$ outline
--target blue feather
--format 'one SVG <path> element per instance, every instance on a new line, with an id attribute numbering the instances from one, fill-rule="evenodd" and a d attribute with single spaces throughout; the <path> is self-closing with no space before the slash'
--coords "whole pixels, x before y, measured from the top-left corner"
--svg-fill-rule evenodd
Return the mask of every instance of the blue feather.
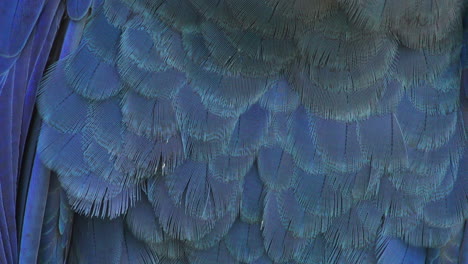
<path id="1" fill-rule="evenodd" d="M 178 92 L 187 82 L 183 73 L 171 68 L 158 70 L 159 71 L 147 71 L 141 68 L 126 57 L 122 57 L 117 61 L 118 71 L 123 81 L 130 87 L 141 95 L 150 98 L 158 97 L 166 99 L 169 99 L 175 96 Z"/>
<path id="2" fill-rule="evenodd" d="M 169 195 L 168 190 L 161 178 L 149 181 L 148 193 L 148 198 L 152 205 L 153 205 L 160 224 L 164 231 L 166 233 L 171 237 L 177 239 L 193 241 L 194 240 L 198 240 L 209 233 L 215 227 L 215 221 L 212 219 L 205 220 L 190 216 L 186 214 L 184 209 L 176 204 L 171 196 Z"/>
<path id="3" fill-rule="evenodd" d="M 329 217 L 338 216 L 348 211 L 354 203 L 351 199 L 345 199 L 345 197 L 341 191 L 335 189 L 332 185 L 333 183 L 332 178 L 325 174 L 311 174 L 301 169 L 296 167 L 294 171 L 295 176 L 297 179 L 294 185 L 293 191 L 298 202 L 306 211 L 315 215 Z"/>
<path id="4" fill-rule="evenodd" d="M 250 224 L 237 220 L 234 224 L 225 238 L 225 243 L 227 248 L 229 252 L 234 258 L 238 260 L 246 263 L 250 263 L 261 257 L 264 253 L 263 240 L 259 224 Z"/>
<path id="5" fill-rule="evenodd" d="M 221 143 L 222 141 L 227 139 L 231 134 L 235 125 L 236 119 L 234 118 L 223 117 L 209 112 L 201 102 L 202 98 L 187 86 L 180 91 L 175 100 L 175 106 L 177 114 L 177 118 L 180 128 L 180 130 L 194 138 L 205 141 L 217 141 Z"/>
<path id="6" fill-rule="evenodd" d="M 4 78 L 6 78 L 8 74 L 8 72 L 15 64 L 18 58 L 19 57 L 8 57 L 1 55 L 0 56 L 0 76 L 2 76 L 3 81 L 1 82 L 0 83 L 1 84 L 0 87 L 2 87 L 4 86 Z M 0 88 L 0 93 L 2 90 L 2 88 Z"/>
<path id="7" fill-rule="evenodd" d="M 423 81 L 432 82 L 450 66 L 452 54 L 450 53 L 432 54 L 428 51 L 421 50 L 421 51 L 412 50 L 403 46 L 400 46 L 398 52 L 399 53 L 397 62 L 396 71 L 398 78 L 405 86 L 418 85 Z"/>
<path id="8" fill-rule="evenodd" d="M 44 7 L 44 11 L 40 16 L 35 30 L 34 31 L 34 38 L 31 38 L 27 45 L 32 46 L 29 53 L 23 51 L 24 58 L 28 57 L 30 58 L 23 61 L 30 66 L 27 68 L 31 71 L 28 76 L 29 80 L 27 84 L 27 88 L 24 99 L 21 136 L 20 143 L 20 153 L 23 151 L 29 128 L 26 124 L 30 124 L 32 117 L 32 113 L 34 106 L 33 102 L 35 101 L 40 80 L 44 73 L 44 70 L 52 50 L 54 39 L 58 31 L 62 16 L 64 12 L 64 6 L 58 1 L 48 1 Z M 65 56 L 69 50 L 67 50 L 71 45 L 70 40 L 82 34 L 80 25 L 76 29 L 74 23 L 70 23 L 64 41 L 60 56 Z"/>
<path id="9" fill-rule="evenodd" d="M 464 259 L 452 251 L 464 247 L 461 227 L 468 215 L 465 185 L 466 141 L 464 102 L 459 96 L 461 26 L 462 0 L 450 0 L 436 4 L 421 0 L 368 3 L 360 0 L 263 0 L 169 0 L 67 0 L 69 17 L 76 20 L 91 14 L 81 41 L 81 32 L 63 47 L 63 56 L 79 44 L 80 49 L 56 64 L 48 74 L 37 101 L 44 122 L 37 150 L 45 166 L 58 174 L 58 181 L 51 184 L 43 227 L 40 259 L 66 258 L 71 215 L 77 212 L 68 263 L 159 263 L 163 264 L 212 263 L 297 264 L 320 263 L 428 263 Z M 31 4 L 32 12 L 23 7 L 17 7 L 18 15 L 7 11 L 4 39 L 21 47 L 0 44 L 1 107 L 5 112 L 5 141 L 0 141 L 0 150 L 7 158 L 1 186 L 0 209 L 8 213 L 0 218 L 0 262 L 14 262 L 16 250 L 14 216 L 16 171 L 32 162 L 9 158 L 22 156 L 36 84 L 52 42 L 56 27 L 63 10 L 50 11 L 40 0 Z M 36 241 L 25 240 L 29 252 L 23 251 L 21 256 L 36 255 Z M 18 20 L 26 10 L 31 13 L 20 28 Z M 25 219 L 24 232 L 33 228 L 32 219 Z M 43 213 L 43 207 L 28 203 L 33 212 Z M 47 185 L 31 186 L 31 195 Z M 20 197 L 17 210 L 21 210 L 24 198 Z M 11 35 L 14 28 L 19 29 L 18 36 Z M 61 33 L 55 43 L 61 45 Z M 48 200 L 36 200 L 40 206 Z"/>
<path id="10" fill-rule="evenodd" d="M 271 120 L 269 113 L 256 104 L 252 106 L 243 114 L 238 119 L 228 145 L 231 155 L 249 155 L 256 152 L 265 141 Z"/>
<path id="11" fill-rule="evenodd" d="M 127 131 L 124 136 L 124 140 L 122 150 L 122 152 L 117 154 L 117 158 L 115 164 L 117 165 L 120 160 L 127 164 L 127 159 L 134 168 L 137 174 L 135 176 L 139 179 L 148 178 L 154 175 L 159 168 L 165 175 L 168 172 L 172 172 L 181 162 L 184 156 L 182 144 L 179 137 L 175 136 L 164 140 L 152 141 L 144 137 L 138 136 Z"/>
<path id="12" fill-rule="evenodd" d="M 246 175 L 244 179 L 243 191 L 241 199 L 240 208 L 240 217 L 243 222 L 252 223 L 257 223 L 261 221 L 263 205 L 264 191 L 264 187 L 262 182 L 259 177 L 258 172 L 257 166 L 254 165 L 249 171 Z"/>
<path id="13" fill-rule="evenodd" d="M 193 241 L 187 241 L 187 245 L 197 249 L 206 249 L 211 248 L 215 246 L 221 242 L 226 235 L 231 229 L 233 225 L 236 220 L 238 211 L 232 210 L 226 213 L 223 217 L 216 221 L 215 225 L 211 231 L 200 239 Z"/>
<path id="14" fill-rule="evenodd" d="M 234 108 L 234 113 L 242 113 L 252 104 L 256 102 L 263 93 L 268 89 L 270 82 L 267 78 L 255 78 L 245 77 L 238 75 L 225 75 L 200 69 L 197 66 L 190 69 L 188 78 L 191 80 L 191 84 L 196 92 L 199 93 L 204 102 L 213 102 L 219 104 L 230 106 L 229 108 Z"/>
<path id="15" fill-rule="evenodd" d="M 354 123 L 348 123 L 318 118 L 311 118 L 310 122 L 312 122 L 314 140 L 316 147 L 324 166 L 325 172 L 333 171 L 344 172 L 356 171 L 365 163 L 365 158 L 358 140 L 358 136 L 357 125 Z"/>
<path id="16" fill-rule="evenodd" d="M 122 186 L 117 183 L 113 183 L 106 181 L 98 176 L 91 174 L 86 175 L 66 177 L 62 176 L 59 178 L 63 187 L 67 193 L 70 204 L 75 211 L 88 216 L 105 217 L 114 218 L 125 213 L 141 196 L 139 186 L 134 185 Z"/>
<path id="17" fill-rule="evenodd" d="M 240 47 L 236 47 L 230 42 L 225 34 L 213 23 L 209 22 L 205 22 L 200 26 L 205 42 L 205 44 L 209 53 L 209 60 L 212 60 L 214 64 L 221 68 L 223 72 L 228 72 L 234 75 L 253 76 L 268 76 L 280 71 L 283 65 L 279 63 L 266 63 L 256 58 L 252 58 L 239 51 Z"/>
<path id="18" fill-rule="evenodd" d="M 158 220 L 155 214 L 154 210 L 152 206 L 147 199 L 145 195 L 143 195 L 141 200 L 137 202 L 134 206 L 129 209 L 125 218 L 126 225 L 130 232 L 137 238 L 149 244 L 161 243 L 165 240 L 165 235 L 162 229 L 159 225 Z"/>
<path id="19" fill-rule="evenodd" d="M 175 112 L 171 101 L 164 99 L 148 99 L 137 94 L 133 91 L 129 90 L 122 99 L 122 109 L 123 121 L 126 125 L 128 129 L 138 135 L 144 136 L 150 139 L 167 139 L 176 134 L 178 129 Z"/>
<path id="20" fill-rule="evenodd" d="M 337 261 L 341 261 L 344 263 L 361 263 L 370 264 L 377 263 L 376 257 L 373 249 L 369 249 L 365 248 L 362 249 L 348 248 L 347 249 L 341 250 L 341 258 Z"/>
<path id="21" fill-rule="evenodd" d="M 24 47 L 30 35 L 33 30 L 42 11 L 46 1 L 40 0 L 27 0 L 26 2 L 18 1 L 12 1 L 4 2 L 0 5 L 0 9 L 4 11 L 4 13 L 1 17 L 0 24 L 5 25 L 2 29 L 0 36 L 2 36 L 2 41 L 0 41 L 0 55 L 7 57 L 14 57 L 18 55 Z"/>
<path id="22" fill-rule="evenodd" d="M 189 31 L 193 30 L 197 27 L 200 20 L 199 15 L 194 9 L 192 5 L 185 0 L 175 0 L 173 1 L 164 1 L 155 9 L 155 13 L 159 16 L 159 18 L 167 24 L 170 25 L 180 31 Z"/>
<path id="23" fill-rule="evenodd" d="M 43 163 L 49 168 L 54 170 L 60 175 L 66 176 L 71 175 L 75 175 L 77 176 L 89 173 L 89 170 L 85 163 L 82 151 L 83 134 L 70 134 L 62 133 L 44 124 L 43 124 L 40 135 L 37 150 Z"/>
<path id="24" fill-rule="evenodd" d="M 347 92 L 330 90 L 313 82 L 305 72 L 300 70 L 296 66 L 290 78 L 294 88 L 301 96 L 302 103 L 316 115 L 326 119 L 333 119 L 348 122 L 365 119 L 374 114 L 387 113 L 395 109 L 402 95 L 401 85 L 394 80 L 386 78 L 380 79 L 370 86 L 361 89 L 357 91 L 349 91 Z"/>
<path id="25" fill-rule="evenodd" d="M 331 244 L 344 249 L 351 248 L 365 248 L 369 246 L 374 242 L 377 235 L 377 232 L 381 225 L 383 214 L 381 213 L 373 202 L 368 202 L 364 201 L 359 203 L 348 212 L 337 218 L 324 234 L 326 240 Z"/>
<path id="26" fill-rule="evenodd" d="M 65 72 L 67 83 L 75 92 L 87 99 L 94 100 L 101 100 L 109 98 L 119 93 L 123 86 L 121 83 L 119 76 L 113 65 L 100 60 L 87 46 L 82 46 L 79 50 L 68 58 L 65 63 Z"/>
<path id="27" fill-rule="evenodd" d="M 120 41 L 120 48 L 119 59 L 129 60 L 136 64 L 140 68 L 147 71 L 160 71 L 168 68 L 168 66 L 161 58 L 156 48 L 153 40 L 149 32 L 145 30 L 129 27 L 124 30 Z"/>
<path id="28" fill-rule="evenodd" d="M 434 82 L 423 82 L 417 85 L 412 85 L 408 91 L 407 95 L 413 104 L 415 108 L 422 112 L 425 112 L 432 115 L 441 114 L 447 114 L 451 112 L 456 111 L 459 107 L 460 74 L 459 63 L 452 63 L 441 75 L 436 78 Z"/>
<path id="29" fill-rule="evenodd" d="M 257 164 L 258 166 L 259 175 L 262 180 L 267 187 L 274 190 L 281 190 L 286 189 L 291 186 L 295 179 L 293 171 L 294 169 L 294 164 L 292 156 L 278 146 L 274 146 L 272 147 L 265 147 L 261 148 L 258 154 Z"/>
<path id="30" fill-rule="evenodd" d="M 348 20 L 347 17 L 338 11 L 334 10 L 331 15 L 320 21 L 304 34 L 300 36 L 298 45 L 300 50 L 308 64 L 315 66 L 337 70 L 348 70 L 352 76 L 352 71 L 362 65 L 371 61 L 383 51 L 394 55 L 396 51 L 397 47 L 395 42 L 381 31 L 368 32 L 364 31 L 355 24 Z M 379 61 L 386 68 L 393 57 L 391 54 L 390 61 Z M 373 69 L 369 67 L 368 72 L 377 75 L 382 74 L 374 72 L 379 68 Z M 361 72 L 359 78 L 368 74 Z M 365 86 L 356 86 L 357 89 L 365 88 Z"/>
<path id="31" fill-rule="evenodd" d="M 83 153 L 85 162 L 89 167 L 90 171 L 99 176 L 111 182 L 138 182 L 136 181 L 131 181 L 129 175 L 127 174 L 117 166 L 116 167 L 117 163 L 108 151 L 104 148 L 94 141 L 89 141 L 84 148 Z"/>
<path id="32" fill-rule="evenodd" d="M 173 239 L 167 239 L 164 243 L 154 244 L 151 246 L 151 250 L 155 252 L 157 256 L 161 259 L 165 259 L 172 260 L 176 262 L 180 260 L 183 264 L 184 263 L 183 259 L 184 259 L 186 252 L 185 253 L 186 250 L 184 245 L 181 241 Z"/>
<path id="33" fill-rule="evenodd" d="M 122 247 L 122 254 L 119 263 L 124 264 L 131 264 L 160 263 L 157 255 L 148 245 L 143 243 L 135 238 L 131 233 L 126 230 L 124 232 L 124 238 L 122 242 L 123 246 Z"/>
<path id="34" fill-rule="evenodd" d="M 81 230 L 78 232 L 74 232 L 70 255 L 70 259 L 75 259 L 77 263 L 85 263 L 89 262 L 94 263 L 118 263 L 120 262 L 124 244 L 124 236 L 123 223 L 121 217 L 114 220 L 105 220 L 93 218 L 89 219 L 82 216 L 77 215 L 74 220 L 74 230 Z"/>
<path id="35" fill-rule="evenodd" d="M 426 255 L 427 255 L 426 259 L 426 263 L 432 264 L 443 263 L 453 264 L 458 263 L 464 263 L 460 261 L 460 257 L 463 251 L 461 247 L 463 236 L 463 232 L 458 232 L 454 236 L 447 244 L 440 248 L 431 248 L 427 249 Z M 463 230 L 463 228 L 460 229 Z"/>
<path id="36" fill-rule="evenodd" d="M 11 259 L 12 261 L 12 251 L 10 243 L 10 237 L 8 233 L 8 230 L 6 230 L 7 224 L 7 220 L 5 216 L 2 216 L 1 223 L 0 232 L 1 230 L 2 234 L 6 234 L 0 241 L 0 247 L 1 245 L 3 250 L 0 251 L 0 258 L 1 260 L 6 262 L 10 260 Z M 0 209 L 4 211 L 5 211 L 3 197 L 0 196 Z"/>
<path id="37" fill-rule="evenodd" d="M 135 28 L 142 28 L 142 22 L 144 26 L 151 35 L 155 46 L 161 58 L 169 65 L 184 72 L 192 63 L 188 59 L 184 47 L 181 33 L 172 29 L 154 16 L 143 16 L 143 21 L 140 19 L 132 20 L 127 23 L 127 26 Z M 159 1 L 151 1 L 151 5 Z M 143 11 L 144 14 L 147 11 Z"/>
<path id="38" fill-rule="evenodd" d="M 227 26 L 231 26 L 236 23 L 233 23 L 234 18 L 231 12 L 226 4 L 226 1 L 220 1 L 214 6 L 210 0 L 189 0 L 189 1 L 199 13 L 203 15 L 205 19 L 210 19 L 222 25 Z"/>
<path id="39" fill-rule="evenodd" d="M 230 27 L 225 33 L 226 37 L 233 47 L 237 49 L 240 53 L 254 59 L 259 60 L 268 65 L 276 64 L 275 68 L 279 66 L 285 66 L 294 59 L 297 54 L 297 50 L 294 41 L 272 38 L 263 38 L 253 31 L 248 29 L 240 31 L 238 30 L 234 30 Z"/>
<path id="40" fill-rule="evenodd" d="M 381 179 L 384 175 L 384 173 L 380 171 L 375 169 L 369 165 L 364 165 L 361 169 L 355 172 L 343 173 L 332 173 L 327 175 L 327 182 L 333 183 L 332 187 L 335 191 L 339 191 L 344 197 L 356 200 L 369 199 L 373 198 L 378 191 L 378 187 Z"/>
<path id="41" fill-rule="evenodd" d="M 448 169 L 446 173 L 428 174 L 421 174 L 407 170 L 397 174 L 393 174 L 390 179 L 395 186 L 404 193 L 411 196 L 417 196 L 421 199 L 427 201 L 431 201 L 439 199 L 449 194 L 453 189 L 456 178 L 454 175 L 453 169 Z M 453 165 L 456 170 L 455 163 Z"/>
<path id="42" fill-rule="evenodd" d="M 400 126 L 397 117 L 393 114 L 388 114 L 384 116 L 372 117 L 367 120 L 359 122 L 357 130 L 360 144 L 368 157 L 372 159 L 372 166 L 377 169 L 390 172 L 399 171 L 408 164 L 408 156 L 406 146 Z"/>
<path id="43" fill-rule="evenodd" d="M 463 232 L 463 240 L 460 246 L 460 252 L 459 263 L 465 264 L 468 263 L 468 232 L 467 223 L 465 220 L 465 224 Z"/>
<path id="44" fill-rule="evenodd" d="M 124 128 L 122 122 L 122 114 L 118 100 L 107 100 L 95 105 L 92 110 L 92 114 L 89 121 L 89 125 L 92 130 L 92 136 L 97 143 L 103 147 L 109 152 L 113 154 L 117 154 L 121 152 L 123 140 Z"/>
<path id="45" fill-rule="evenodd" d="M 254 156 L 218 156 L 210 160 L 209 165 L 209 171 L 213 176 L 214 178 L 219 179 L 223 181 L 229 181 L 243 179 L 246 174 L 250 170 L 255 159 Z"/>
<path id="46" fill-rule="evenodd" d="M 69 17 L 74 20 L 81 20 L 88 12 L 92 4 L 93 0 L 67 0 L 67 12 Z"/>
<path id="47" fill-rule="evenodd" d="M 460 225 L 447 228 L 443 228 L 433 227 L 427 224 L 423 223 L 419 223 L 413 230 L 407 230 L 403 234 L 403 240 L 410 245 L 414 246 L 434 248 L 439 247 L 446 245 L 455 234 L 461 231 L 461 227 Z"/>
<path id="48" fill-rule="evenodd" d="M 209 173 L 208 164 L 199 162 L 188 161 L 177 168 L 173 173 L 166 176 L 166 183 L 170 197 L 176 204 L 181 206 L 188 215 L 206 220 L 217 219 L 236 207 L 235 203 L 238 199 L 240 185 L 238 181 L 226 182 L 222 182 L 215 178 Z"/>
<path id="49" fill-rule="evenodd" d="M 48 1 L 44 7 L 32 36 L 31 37 L 28 45 L 34 45 L 32 49 L 24 50 L 18 62 L 29 66 L 30 74 L 23 73 L 21 78 L 25 81 L 28 81 L 26 95 L 24 99 L 24 109 L 22 109 L 22 117 L 19 118 L 23 123 L 20 142 L 20 155 L 23 155 L 23 146 L 26 142 L 26 137 L 33 107 L 33 102 L 38 84 L 51 49 L 53 40 L 57 31 L 64 10 L 62 5 L 57 1 Z M 47 222 L 37 218 L 29 217 L 19 226 L 20 234 L 28 235 L 28 238 L 22 239 L 21 243 L 21 247 L 26 248 L 28 253 L 21 252 L 21 262 L 35 262 L 30 257 L 35 258 L 39 244 L 36 239 L 39 234 L 30 233 L 33 226 L 36 233 L 40 231 L 39 227 L 42 226 L 43 236 L 47 231 L 47 226 L 58 228 L 59 234 L 53 231 L 48 244 L 50 251 L 58 254 L 46 254 L 46 258 L 56 259 L 58 261 L 65 259 L 66 249 L 69 243 L 70 219 L 70 214 L 64 213 L 69 209 L 64 207 L 59 213 L 52 212 L 59 208 L 54 205 L 51 206 L 47 205 L 47 212 L 44 218 L 52 221 Z M 22 174 L 20 180 L 21 184 L 31 188 L 27 193 L 29 202 L 25 205 L 24 212 L 25 215 L 30 214 L 41 215 L 38 211 L 45 208 L 40 204 L 46 203 L 46 196 L 40 191 L 45 188 L 44 184 L 48 179 L 46 176 L 42 184 L 38 182 L 28 186 L 29 176 Z M 68 29 L 70 29 L 65 37 L 61 57 L 65 56 L 74 46 L 71 40 L 81 35 L 80 26 L 72 22 Z M 23 169 L 28 173 L 27 158 L 33 159 L 33 156 L 23 156 L 25 165 Z M 32 125 L 30 133 L 31 138 L 35 138 L 38 133 Z M 42 237 L 41 240 L 41 252 L 39 256 L 40 261 L 44 260 Z M 23 219 L 23 212 L 17 215 L 17 219 Z M 36 149 L 35 144 L 28 141 L 34 150 Z M 29 58 L 24 63 L 23 58 L 29 56 Z M 56 233 L 59 241 L 54 240 Z M 64 197 L 60 200 L 60 205 L 62 205 Z M 19 198 L 20 208 L 23 207 Z M 20 91 L 20 85 L 15 90 Z M 54 218 L 59 215 L 59 219 Z M 24 196 L 20 192 L 19 195 Z"/>
<path id="50" fill-rule="evenodd" d="M 120 0 L 105 0 L 103 4 L 103 11 L 105 15 L 109 22 L 113 24 L 115 26 L 121 28 L 130 18 L 134 13 L 127 4 Z"/>
<path id="51" fill-rule="evenodd" d="M 301 105 L 297 110 L 290 115 L 286 123 L 287 133 L 286 132 L 285 149 L 292 155 L 296 165 L 304 170 L 311 172 L 317 172 L 322 170 L 321 160 L 319 158 L 312 129 L 313 124 L 310 119 L 307 110 Z"/>
<path id="52" fill-rule="evenodd" d="M 404 93 L 404 86 L 396 79 L 387 81 L 386 89 L 381 97 L 381 99 L 378 103 L 373 106 L 373 112 L 376 114 L 386 114 L 395 112 L 403 97 Z"/>
<path id="53" fill-rule="evenodd" d="M 21 241 L 21 245 L 19 257 L 19 263 L 26 263 L 37 262 L 39 245 L 40 245 L 42 224 L 46 208 L 47 194 L 49 188 L 50 174 L 51 173 L 40 161 L 37 154 L 34 158 L 34 163 L 32 171 L 32 176 L 30 181 L 30 185 L 35 187 L 28 192 L 28 196 L 27 203 L 34 203 L 35 205 L 34 209 L 25 212 Z M 41 200 L 36 203 L 33 200 L 39 196 Z M 7 241 L 4 241 L 4 245 L 11 242 Z M 40 224 L 32 224 L 31 221 Z"/>
<path id="54" fill-rule="evenodd" d="M 389 73 L 393 64 L 397 51 L 395 44 L 393 44 L 387 48 L 382 49 L 374 56 L 354 67 L 350 67 L 343 70 L 325 67 L 318 67 L 310 66 L 307 64 L 301 67 L 302 69 L 306 68 L 310 79 L 322 87 L 331 91 L 355 92 L 368 87 L 376 83 L 384 78 L 390 77 Z"/>
<path id="55" fill-rule="evenodd" d="M 38 148 L 42 161 L 50 168 L 58 172 L 60 181 L 67 194 L 74 209 L 88 215 L 94 215 L 114 217 L 125 212 L 127 208 L 137 200 L 139 196 L 139 189 L 135 186 L 122 186 L 121 183 L 112 183 L 90 172 L 90 168 L 86 163 L 82 147 L 87 144 L 85 138 L 80 134 L 63 134 L 44 125 L 40 136 Z"/>
<path id="56" fill-rule="evenodd" d="M 334 217 L 327 215 L 323 216 L 313 212 L 305 211 L 306 207 L 299 203 L 293 191 L 289 190 L 281 192 L 277 195 L 278 209 L 281 219 L 282 225 L 296 237 L 305 238 L 314 238 L 328 229 L 334 219 Z"/>
<path id="57" fill-rule="evenodd" d="M 165 0 L 157 0 L 153 1 L 149 0 L 120 0 L 124 3 L 130 6 L 136 11 L 140 13 L 141 12 L 147 11 L 154 12 L 157 7 L 161 5 L 164 1 Z"/>
<path id="58" fill-rule="evenodd" d="M 395 186 L 388 178 L 382 178 L 380 183 L 379 190 L 377 197 L 377 201 L 379 209 L 383 211 L 386 216 L 395 217 L 416 217 L 421 211 L 424 202 L 416 196 L 409 195 L 398 189 Z"/>
<path id="59" fill-rule="evenodd" d="M 281 222 L 281 217 L 278 210 L 277 200 L 275 192 L 269 192 L 265 199 L 265 204 L 263 216 L 263 222 L 262 226 L 263 232 L 265 252 L 276 262 L 285 262 L 291 259 L 303 249 L 307 243 L 306 239 L 296 237 L 286 229 Z"/>
<path id="60" fill-rule="evenodd" d="M 454 134 L 446 144 L 439 148 L 431 151 L 423 151 L 411 148 L 408 148 L 409 164 L 409 169 L 413 172 L 421 174 L 428 174 L 445 173 L 451 162 L 458 164 L 462 156 L 466 142 L 466 137 L 462 123 L 459 117 Z"/>
<path id="61" fill-rule="evenodd" d="M 273 262 L 265 253 L 264 255 L 255 261 L 250 263 L 254 264 L 273 264 Z"/>
<path id="62" fill-rule="evenodd" d="M 286 80 L 282 78 L 275 82 L 260 99 L 259 102 L 262 107 L 269 111 L 276 112 L 289 112 L 295 110 L 299 105 L 299 96 L 296 92 L 292 90 L 290 85 Z"/>
<path id="63" fill-rule="evenodd" d="M 409 100 L 405 99 L 400 103 L 397 114 L 398 120 L 402 130 L 404 138 L 408 145 L 410 147 L 425 151 L 430 151 L 441 147 L 447 143 L 453 135 L 457 126 L 457 111 L 445 114 L 437 114 L 433 115 L 425 111 L 420 111 L 414 108 Z"/>
<path id="64" fill-rule="evenodd" d="M 425 205 L 423 213 L 425 222 L 433 226 L 442 227 L 451 227 L 463 223 L 468 216 L 468 206 L 466 203 L 466 196 L 468 195 L 467 180 L 468 182 L 467 167 L 468 167 L 465 161 L 467 160 L 468 154 L 465 153 L 457 173 L 457 168 L 452 165 L 448 170 L 450 174 L 447 176 L 454 179 L 453 188 L 451 192 Z"/>
<path id="65" fill-rule="evenodd" d="M 189 263 L 194 264 L 216 264 L 220 263 L 231 264 L 237 264 L 238 262 L 231 255 L 223 242 L 222 242 L 217 245 L 209 249 L 205 250 L 190 250 L 188 254 Z"/>
<path id="66" fill-rule="evenodd" d="M 66 79 L 63 64 L 60 62 L 54 66 L 48 74 L 42 86 L 43 88 L 39 90 L 37 99 L 38 109 L 39 112 L 44 121 L 55 128 L 63 132 L 75 133 L 84 127 L 87 118 L 88 104 L 84 98 L 73 92 L 68 85 Z"/>
<path id="67" fill-rule="evenodd" d="M 318 0 L 297 0 L 293 1 L 283 0 L 268 0 L 265 1 L 268 6 L 275 7 L 284 12 L 283 16 L 291 17 L 299 20 L 307 24 L 312 24 L 317 21 L 331 14 L 333 10 L 337 7 L 338 3 L 332 0 L 324 0 L 326 1 Z"/>
<path id="68" fill-rule="evenodd" d="M 69 207 L 64 190 L 62 190 L 56 175 L 52 174 L 50 180 L 47 202 L 45 210 L 44 219 L 42 230 L 40 246 L 39 250 L 38 261 L 42 263 L 65 263 L 68 252 L 69 241 L 71 237 L 73 212 Z"/>
<path id="69" fill-rule="evenodd" d="M 294 260 L 298 263 L 302 264 L 313 263 L 321 263 L 325 262 L 326 247 L 326 243 L 322 235 L 319 235 L 313 239 L 309 239 L 303 249 L 299 253 L 294 255 Z"/>
<path id="70" fill-rule="evenodd" d="M 205 141 L 194 138 L 183 134 L 181 135 L 184 153 L 186 156 L 194 160 L 201 161 L 207 161 L 215 157 L 220 155 L 224 155 L 226 150 L 224 142 L 215 140 L 213 141 Z"/>
<path id="71" fill-rule="evenodd" d="M 282 16 L 282 10 L 277 9 L 263 1 L 262 2 L 243 0 L 238 0 L 234 1 L 225 1 L 227 6 L 229 7 L 236 22 L 240 24 L 240 28 L 245 29 L 250 29 L 252 30 L 261 36 L 270 38 L 283 39 L 290 39 L 297 35 L 301 30 L 302 23 L 295 19 Z"/>
<path id="72" fill-rule="evenodd" d="M 111 64 L 115 59 L 118 51 L 118 47 L 121 31 L 110 23 L 103 12 L 102 8 L 99 8 L 96 15 L 93 17 L 87 25 L 83 36 L 84 44 L 91 52 L 107 63 Z"/>
<path id="73" fill-rule="evenodd" d="M 461 27 L 459 11 L 463 9 L 462 1 L 454 0 L 442 2 L 436 6 L 422 4 L 410 3 L 408 10 L 412 10 L 403 16 L 407 26 L 395 27 L 394 33 L 398 37 L 402 44 L 413 49 L 420 50 L 424 49 L 434 53 L 444 53 L 448 52 L 458 45 L 461 40 L 461 35 L 456 33 L 461 32 Z M 424 22 L 414 18 L 418 16 L 426 16 Z"/>
<path id="74" fill-rule="evenodd" d="M 396 238 L 391 238 L 380 236 L 377 243 L 377 248 L 378 262 L 376 263 L 383 264 L 421 264 L 425 263 L 426 253 L 424 249 L 419 247 L 413 247 L 408 245 L 401 240 Z"/>

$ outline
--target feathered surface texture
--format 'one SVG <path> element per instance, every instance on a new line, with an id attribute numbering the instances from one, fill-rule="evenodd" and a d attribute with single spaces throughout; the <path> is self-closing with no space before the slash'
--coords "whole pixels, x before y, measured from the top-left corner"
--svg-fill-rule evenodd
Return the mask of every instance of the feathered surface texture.
<path id="1" fill-rule="evenodd" d="M 27 236 L 40 230 L 41 223 L 23 228 L 23 220 L 26 214 L 32 219 L 36 216 L 41 217 L 45 204 L 40 201 L 31 201 L 33 211 L 25 212 L 26 193 L 30 182 L 31 174 L 41 175 L 41 169 L 32 170 L 36 142 L 33 137 L 27 140 L 36 94 L 36 89 L 41 79 L 49 57 L 54 57 L 50 54 L 64 11 L 64 4 L 59 0 L 9 0 L 0 2 L 0 263 L 16 263 L 19 256 L 19 242 L 22 234 Z M 38 188 L 31 191 L 32 196 L 41 193 L 47 196 L 47 188 Z M 26 247 L 24 253 L 31 249 Z M 25 230 L 24 234 L 21 230 Z"/>
<path id="2" fill-rule="evenodd" d="M 468 172 L 466 91 L 459 89 L 466 62 L 463 41 L 463 1 L 458 0 L 105 0 L 101 3 L 67 1 L 69 16 L 74 19 L 86 18 L 84 11 L 91 7 L 79 47 L 50 68 L 38 93 L 37 106 L 43 122 L 38 144 L 38 153 L 44 165 L 58 175 L 61 191 L 52 179 L 44 224 L 54 221 L 54 232 L 66 235 L 69 212 L 63 201 L 65 194 L 72 210 L 78 214 L 74 220 L 69 263 L 128 263 L 255 264 L 278 263 L 304 264 L 317 263 L 467 263 L 468 230 L 464 230 L 464 222 L 468 217 Z M 56 247 L 53 254 L 63 254 L 62 236 L 54 236 Z M 61 211 L 50 212 L 54 206 Z M 43 230 L 43 237 L 51 234 Z"/>

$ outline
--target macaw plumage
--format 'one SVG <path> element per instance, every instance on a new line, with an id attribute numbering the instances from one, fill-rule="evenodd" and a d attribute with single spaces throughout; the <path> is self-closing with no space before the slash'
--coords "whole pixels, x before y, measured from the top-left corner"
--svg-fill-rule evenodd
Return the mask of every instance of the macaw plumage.
<path id="1" fill-rule="evenodd" d="M 90 263 L 109 264 L 142 263 L 181 264 L 290 264 L 379 263 L 383 264 L 468 263 L 468 154 L 467 147 L 468 88 L 468 17 L 462 0 L 25 0 L 0 1 L 0 263 Z"/>

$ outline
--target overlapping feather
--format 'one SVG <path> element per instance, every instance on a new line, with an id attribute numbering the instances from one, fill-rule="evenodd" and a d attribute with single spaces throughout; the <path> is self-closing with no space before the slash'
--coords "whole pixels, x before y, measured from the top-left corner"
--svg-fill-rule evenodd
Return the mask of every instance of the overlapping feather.
<path id="1" fill-rule="evenodd" d="M 458 96 L 459 0 L 452 0 L 432 8 L 427 0 L 400 2 L 353 0 L 326 1 L 174 0 L 106 0 L 88 25 L 80 50 L 53 68 L 39 98 L 39 108 L 45 123 L 40 146 L 44 163 L 59 174 L 60 181 L 76 212 L 117 220 L 88 220 L 94 225 L 124 225 L 120 215 L 125 214 L 125 227 L 114 234 L 128 245 L 119 255 L 123 264 L 131 260 L 176 263 L 417 263 L 427 258 L 421 247 L 440 247 L 449 242 L 467 216 L 464 157 L 466 138 Z M 89 259 L 100 258 L 93 248 L 78 241 L 74 245 L 89 251 Z M 102 259 L 103 263 L 117 263 L 117 259 Z M 80 263 L 80 254 L 73 252 L 72 256 Z M 402 27 L 402 21 L 410 21 L 407 28 Z"/>

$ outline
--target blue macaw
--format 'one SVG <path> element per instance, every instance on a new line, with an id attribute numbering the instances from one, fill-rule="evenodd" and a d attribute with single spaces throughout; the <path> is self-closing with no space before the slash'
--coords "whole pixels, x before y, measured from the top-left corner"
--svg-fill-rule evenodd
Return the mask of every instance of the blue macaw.
<path id="1" fill-rule="evenodd" d="M 430 264 L 468 263 L 468 61 L 468 14 L 464 0 L 65 0 L 2 0 L 0 10 L 0 263 L 152 264 L 333 264 L 337 263 Z"/>

